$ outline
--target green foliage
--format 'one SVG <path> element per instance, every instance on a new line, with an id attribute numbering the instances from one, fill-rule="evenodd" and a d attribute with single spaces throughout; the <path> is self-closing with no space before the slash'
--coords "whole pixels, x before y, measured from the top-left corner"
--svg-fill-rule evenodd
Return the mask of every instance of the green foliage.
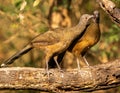
<path id="1" fill-rule="evenodd" d="M 93 46 L 91 50 L 96 53 L 98 53 L 99 50 L 99 54 L 98 55 L 104 58 L 105 57 L 107 57 L 109 59 L 114 59 L 119 57 L 120 55 L 118 52 L 119 50 L 120 34 L 120 29 L 117 25 L 113 24 L 110 29 L 107 30 L 109 31 L 104 31 L 101 36 L 100 42 L 96 45 L 94 47 Z"/>
<path id="2" fill-rule="evenodd" d="M 62 5 L 66 8 L 70 7 L 68 6 L 69 0 L 62 0 Z"/>
<path id="3" fill-rule="evenodd" d="M 1 10 L 5 12 L 14 13 L 15 12 L 14 9 L 15 7 L 10 4 L 6 6 L 1 3 L 0 4 L 0 10 Z"/>
<path id="4" fill-rule="evenodd" d="M 103 34 L 105 42 L 110 43 L 112 43 L 120 41 L 120 31 L 119 33 L 120 29 L 117 25 L 112 25 L 112 26 L 109 30 L 108 32 L 104 32 Z"/>
<path id="5" fill-rule="evenodd" d="M 119 48 L 118 44 L 116 44 L 120 42 L 120 31 L 119 33 L 120 29 L 118 26 L 114 25 L 113 24 L 111 28 L 110 28 L 108 32 L 104 32 L 103 35 L 103 40 L 105 44 L 105 49 L 103 50 L 106 54 L 108 57 L 109 58 L 115 58 L 119 56 L 120 56 L 118 52 L 117 54 Z"/>
<path id="6" fill-rule="evenodd" d="M 14 4 L 16 8 L 20 9 L 20 6 L 23 0 L 13 0 L 13 6 Z"/>
<path id="7" fill-rule="evenodd" d="M 48 30 L 49 29 L 46 25 L 45 27 L 45 24 L 41 24 L 40 27 L 39 27 L 35 30 L 39 33 L 42 33 Z"/>

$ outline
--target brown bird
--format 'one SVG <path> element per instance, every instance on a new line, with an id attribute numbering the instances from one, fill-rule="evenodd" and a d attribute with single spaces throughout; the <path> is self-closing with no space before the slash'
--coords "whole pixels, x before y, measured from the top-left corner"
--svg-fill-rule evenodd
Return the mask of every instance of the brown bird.
<path id="1" fill-rule="evenodd" d="M 79 66 L 80 62 L 80 61 L 84 62 L 88 65 L 89 65 L 87 61 L 84 56 L 85 56 L 86 52 L 99 41 L 101 33 L 100 32 L 99 23 L 99 19 L 100 15 L 98 11 L 94 11 L 94 16 L 93 20 L 91 20 L 90 24 L 86 29 L 83 34 L 79 39 L 79 37 L 75 40 L 74 40 L 73 44 L 69 47 L 68 51 L 72 53 L 76 59 L 78 65 L 78 69 L 80 69 L 80 64 Z"/>
<path id="2" fill-rule="evenodd" d="M 66 51 L 72 54 L 75 58 L 77 62 L 78 68 L 79 70 L 80 68 L 80 62 L 84 62 L 85 63 L 89 66 L 88 62 L 87 61 L 84 56 L 85 56 L 86 52 L 99 41 L 101 33 L 100 32 L 99 23 L 99 19 L 100 15 L 98 11 L 94 11 L 94 18 L 91 20 L 90 21 L 89 25 L 88 25 L 82 34 L 80 34 L 80 36 L 74 40 L 67 50 Z M 62 61 L 61 60 L 61 58 L 63 58 L 65 53 L 66 52 L 59 54 L 58 57 L 58 62 Z"/>
<path id="3" fill-rule="evenodd" d="M 13 56 L 6 60 L 1 64 L 1 68 L 2 67 L 6 66 L 12 63 L 21 56 L 29 51 L 34 48 L 40 48 L 45 53 L 45 57 L 44 60 L 45 58 L 47 73 L 48 71 L 48 63 L 52 56 L 54 58 L 57 65 L 59 68 L 59 66 L 56 60 L 56 56 L 61 53 L 65 51 L 69 46 L 75 38 L 76 38 L 83 32 L 87 25 L 89 21 L 89 20 L 93 18 L 93 15 L 85 14 L 83 15 L 82 15 L 78 24 L 74 27 L 62 29 L 57 29 L 53 31 L 53 29 L 51 32 L 51 30 L 37 36 L 30 42 L 29 43 L 26 47 L 21 50 L 13 55 Z"/>
<path id="4" fill-rule="evenodd" d="M 67 57 L 67 55 L 66 51 L 70 53 L 74 56 L 77 62 L 78 66 L 79 70 L 80 69 L 80 65 L 78 65 L 82 62 L 87 63 L 85 64 L 89 65 L 87 61 L 84 56 L 88 50 L 98 42 L 100 38 L 101 33 L 100 32 L 99 23 L 99 19 L 100 15 L 98 11 L 94 11 L 94 17 L 93 19 L 89 21 L 89 26 L 88 24 L 86 28 L 82 33 L 81 35 L 80 33 L 80 36 L 76 38 L 68 48 L 67 50 L 61 53 L 57 56 L 57 62 L 60 63 L 61 61 L 64 62 L 64 60 L 61 60 L 65 57 Z M 54 60 L 53 60 L 49 62 L 49 66 L 54 68 L 55 67 Z"/>

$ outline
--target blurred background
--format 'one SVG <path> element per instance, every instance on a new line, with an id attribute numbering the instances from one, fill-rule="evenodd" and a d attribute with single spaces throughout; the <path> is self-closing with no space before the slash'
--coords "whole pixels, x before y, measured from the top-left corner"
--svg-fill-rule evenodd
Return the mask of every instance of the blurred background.
<path id="1" fill-rule="evenodd" d="M 51 29 L 75 26 L 78 22 L 80 18 L 81 15 L 87 13 L 92 14 L 94 10 L 99 10 L 101 15 L 100 18 L 100 27 L 102 35 L 100 40 L 95 46 L 90 49 L 86 55 L 86 57 L 90 65 L 94 65 L 104 63 L 120 58 L 120 28 L 112 22 L 105 12 L 101 9 L 96 1 L 97 0 L 0 0 L 0 64 L 6 59 L 24 47 L 28 42 L 32 40 L 32 38 L 39 34 L 47 31 Z M 17 60 L 12 64 L 10 66 L 15 66 L 24 67 L 22 66 L 31 67 L 43 67 L 44 62 L 43 64 L 44 57 L 42 51 L 39 50 L 41 49 L 33 49 L 33 50 L 23 56 Z M 29 90 L 1 90 L 0 93 L 10 93 L 8 92 L 15 93 L 42 93 L 44 92 Z M 68 55 L 70 55 L 66 58 L 64 58 L 64 60 L 63 67 L 68 68 L 74 68 L 71 66 L 74 66 L 72 57 L 69 53 Z M 92 93 L 109 93 L 107 92 L 116 93 L 120 93 L 120 88 L 113 88 L 115 89 L 103 90 L 97 91 Z M 120 5 L 120 0 L 112 0 L 119 8 Z M 78 92 L 72 92 L 75 93 L 80 93 Z"/>

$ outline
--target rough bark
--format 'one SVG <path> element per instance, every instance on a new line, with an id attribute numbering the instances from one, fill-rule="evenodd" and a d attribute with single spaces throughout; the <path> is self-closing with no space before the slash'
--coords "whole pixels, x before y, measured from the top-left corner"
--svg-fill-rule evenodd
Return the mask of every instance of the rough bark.
<path id="1" fill-rule="evenodd" d="M 97 1 L 102 9 L 108 14 L 112 21 L 120 27 L 120 9 L 116 7 L 115 3 L 110 0 L 97 0 Z"/>
<path id="2" fill-rule="evenodd" d="M 120 84 L 120 60 L 114 60 L 116 61 L 105 63 L 107 64 L 102 64 L 94 66 L 87 67 L 83 67 L 82 69 L 78 71 L 77 69 L 70 69 L 64 70 L 61 72 L 57 70 L 59 69 L 51 69 L 49 70 L 50 74 L 49 77 L 47 76 L 46 71 L 45 69 L 28 67 L 14 67 L 0 68 L 0 89 L 34 89 L 44 91 L 58 91 L 56 92 L 63 91 L 74 91 L 78 90 L 85 91 L 93 91 L 97 90 L 106 89 L 119 86 Z"/>

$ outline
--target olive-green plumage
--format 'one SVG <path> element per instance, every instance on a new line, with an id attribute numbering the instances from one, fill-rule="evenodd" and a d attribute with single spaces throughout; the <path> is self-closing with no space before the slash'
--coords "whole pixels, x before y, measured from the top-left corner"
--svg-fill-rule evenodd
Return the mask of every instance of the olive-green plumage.
<path id="1" fill-rule="evenodd" d="M 89 65 L 86 61 L 83 56 L 84 56 L 86 52 L 100 40 L 100 34 L 101 36 L 99 25 L 99 19 L 100 15 L 98 11 L 94 11 L 94 16 L 93 20 L 91 20 L 90 24 L 86 29 L 84 33 L 74 45 L 74 46 L 71 47 L 69 51 L 73 54 L 78 62 L 79 63 L 81 61 L 83 61 L 87 63 L 87 65 Z"/>

